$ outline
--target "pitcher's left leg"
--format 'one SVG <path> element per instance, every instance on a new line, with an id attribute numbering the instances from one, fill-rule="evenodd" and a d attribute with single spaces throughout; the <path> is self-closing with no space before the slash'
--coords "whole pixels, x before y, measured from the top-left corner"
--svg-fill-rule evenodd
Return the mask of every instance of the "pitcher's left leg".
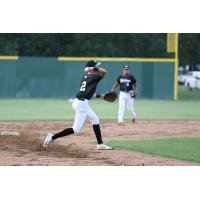
<path id="1" fill-rule="evenodd" d="M 87 119 L 91 122 L 93 126 L 93 130 L 94 130 L 96 137 L 98 145 L 99 144 L 103 143 L 102 139 L 101 132 L 99 124 L 99 119 L 98 117 L 90 107 L 88 105 L 88 110 Z"/>
<path id="2" fill-rule="evenodd" d="M 93 124 L 93 128 L 97 141 L 97 149 L 102 150 L 109 150 L 113 148 L 109 146 L 104 144 L 102 138 L 101 131 L 99 123 L 99 118 L 92 109 L 88 106 L 88 113 L 87 117 L 89 121 Z"/>

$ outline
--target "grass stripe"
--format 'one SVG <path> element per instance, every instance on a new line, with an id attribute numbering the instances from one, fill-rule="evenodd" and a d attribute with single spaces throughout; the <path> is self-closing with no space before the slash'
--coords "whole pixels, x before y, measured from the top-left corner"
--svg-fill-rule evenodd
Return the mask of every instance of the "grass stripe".
<path id="1" fill-rule="evenodd" d="M 110 141 L 106 143 L 116 148 L 133 151 L 136 151 L 144 153 L 153 155 L 157 155 L 175 159 L 180 160 L 198 163 L 200 163 L 200 138 L 194 138 L 190 137 L 192 138 L 170 138 L 151 140 L 139 140 L 119 141 Z"/>

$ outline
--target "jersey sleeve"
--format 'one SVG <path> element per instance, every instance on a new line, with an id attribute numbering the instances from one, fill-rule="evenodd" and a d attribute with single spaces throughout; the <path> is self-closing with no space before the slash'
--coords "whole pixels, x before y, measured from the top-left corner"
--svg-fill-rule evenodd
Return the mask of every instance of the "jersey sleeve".
<path id="1" fill-rule="evenodd" d="M 116 81 L 117 81 L 118 84 L 120 84 L 120 76 L 119 76 Z"/>
<path id="2" fill-rule="evenodd" d="M 99 74 L 101 73 L 99 73 L 95 75 L 95 80 L 100 81 L 103 77 Z"/>
<path id="3" fill-rule="evenodd" d="M 135 77 L 133 75 L 132 77 L 132 81 L 131 79 L 132 84 L 136 84 L 137 81 Z"/>

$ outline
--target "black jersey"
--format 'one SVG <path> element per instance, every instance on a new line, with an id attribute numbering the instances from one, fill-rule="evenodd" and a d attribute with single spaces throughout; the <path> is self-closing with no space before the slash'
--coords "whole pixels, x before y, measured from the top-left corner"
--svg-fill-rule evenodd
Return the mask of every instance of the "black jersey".
<path id="1" fill-rule="evenodd" d="M 80 85 L 80 89 L 76 96 L 76 98 L 81 98 L 90 100 L 93 96 L 96 90 L 97 85 L 102 78 L 100 75 L 101 74 L 88 74 L 84 76 L 81 81 Z"/>
<path id="2" fill-rule="evenodd" d="M 127 92 L 132 90 L 133 88 L 133 84 L 137 83 L 136 82 L 136 81 L 135 77 L 129 74 L 127 76 L 123 75 L 121 75 L 117 78 L 117 82 L 120 86 L 120 91 L 122 91 Z"/>

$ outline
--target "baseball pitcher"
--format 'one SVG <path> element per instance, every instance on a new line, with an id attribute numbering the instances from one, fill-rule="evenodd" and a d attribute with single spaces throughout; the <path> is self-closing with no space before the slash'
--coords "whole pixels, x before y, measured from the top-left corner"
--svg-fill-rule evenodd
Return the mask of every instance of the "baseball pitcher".
<path id="1" fill-rule="evenodd" d="M 129 112 L 133 123 L 135 123 L 136 118 L 136 114 L 134 110 L 134 99 L 137 95 L 137 82 L 134 76 L 130 74 L 129 73 L 129 68 L 126 64 L 123 68 L 123 72 L 117 79 L 117 80 L 112 89 L 112 91 L 114 91 L 119 87 L 120 92 L 119 97 L 119 104 L 118 119 L 118 123 L 119 125 L 123 124 L 124 120 L 124 115 L 125 107 L 127 104 L 127 108 Z"/>
<path id="2" fill-rule="evenodd" d="M 97 62 L 93 60 L 86 62 L 85 70 L 86 74 L 85 74 L 80 83 L 80 87 L 79 91 L 76 96 L 75 100 L 73 101 L 72 106 L 75 111 L 75 117 L 73 127 L 64 129 L 64 130 L 58 133 L 53 134 L 51 133 L 48 134 L 43 144 L 43 147 L 47 147 L 49 143 L 61 137 L 67 136 L 73 134 L 79 134 L 83 126 L 86 119 L 87 119 L 92 123 L 94 132 L 97 140 L 97 149 L 104 150 L 109 150 L 113 148 L 103 143 L 101 133 L 99 122 L 99 118 L 98 117 L 90 107 L 89 105 L 89 101 L 93 96 L 95 92 L 96 88 L 98 84 L 105 75 L 106 74 L 106 70 L 102 68 L 98 67 L 101 63 L 97 63 Z"/>

